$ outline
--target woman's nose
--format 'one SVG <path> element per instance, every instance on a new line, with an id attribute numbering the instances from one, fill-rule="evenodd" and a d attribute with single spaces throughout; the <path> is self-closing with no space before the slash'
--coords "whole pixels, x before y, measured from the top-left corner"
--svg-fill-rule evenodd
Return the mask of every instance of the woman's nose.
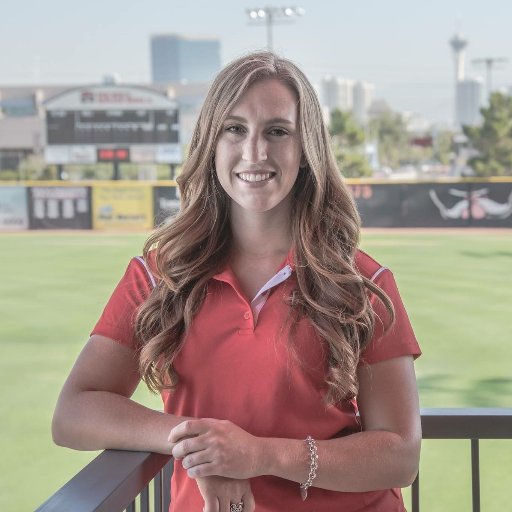
<path id="1" fill-rule="evenodd" d="M 262 136 L 258 135 L 252 135 L 254 136 L 249 136 L 245 139 L 243 149 L 242 159 L 250 163 L 257 163 L 263 161 L 267 159 L 267 142 Z"/>

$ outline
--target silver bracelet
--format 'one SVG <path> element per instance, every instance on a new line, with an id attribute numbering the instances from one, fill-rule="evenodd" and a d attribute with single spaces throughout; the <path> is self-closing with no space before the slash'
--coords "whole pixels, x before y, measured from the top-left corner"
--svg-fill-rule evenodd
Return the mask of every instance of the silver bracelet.
<path id="1" fill-rule="evenodd" d="M 314 480 L 316 476 L 316 471 L 318 468 L 318 458 L 317 447 L 315 441 L 311 436 L 307 436 L 305 440 L 307 444 L 309 449 L 310 461 L 310 465 L 308 478 L 305 483 L 300 484 L 300 489 L 302 500 L 305 501 L 307 497 L 307 493 L 310 486 L 311 487 Z"/>

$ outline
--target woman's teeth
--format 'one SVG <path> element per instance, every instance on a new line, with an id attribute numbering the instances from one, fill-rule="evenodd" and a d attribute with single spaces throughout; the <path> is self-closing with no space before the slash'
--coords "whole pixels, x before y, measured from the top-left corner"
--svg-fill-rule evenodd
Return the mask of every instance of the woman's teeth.
<path id="1" fill-rule="evenodd" d="M 273 173 L 241 173 L 237 176 L 244 181 L 251 182 L 255 182 L 264 181 L 270 179 L 273 175 Z"/>

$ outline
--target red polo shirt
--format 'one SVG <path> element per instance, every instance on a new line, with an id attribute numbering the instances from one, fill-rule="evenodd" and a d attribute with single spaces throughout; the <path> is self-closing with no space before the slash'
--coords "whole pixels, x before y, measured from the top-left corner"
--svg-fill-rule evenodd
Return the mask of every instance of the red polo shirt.
<path id="1" fill-rule="evenodd" d="M 165 411 L 180 416 L 205 417 L 228 419 L 256 436 L 303 439 L 309 435 L 318 440 L 330 439 L 359 431 L 356 400 L 346 401 L 336 406 L 327 406 L 322 398 L 325 394 L 326 348 L 307 319 L 301 320 L 295 328 L 291 344 L 288 339 L 290 310 L 284 301 L 297 285 L 292 260 L 288 258 L 280 269 L 249 304 L 231 268 L 227 267 L 210 281 L 205 299 L 188 332 L 182 349 L 174 363 L 181 380 L 175 391 L 162 393 Z M 271 475 L 251 479 L 257 512 L 353 512 L 404 511 L 399 489 L 360 493 L 346 493 L 310 488 L 306 502 L 301 500 L 298 484 Z M 383 336 L 382 322 L 377 321 L 374 337 L 361 358 L 361 363 L 370 364 L 404 355 L 420 356 L 420 350 L 391 272 L 380 265 L 363 252 L 358 252 L 356 263 L 361 274 L 373 280 L 388 294 L 395 307 L 396 320 L 393 328 Z M 100 334 L 132 348 L 138 346 L 132 324 L 136 310 L 149 294 L 154 284 L 151 274 L 141 258 L 133 258 L 92 333 Z M 172 479 L 171 512 L 196 512 L 202 509 L 203 502 L 195 483 L 177 462 Z M 372 302 L 376 313 L 387 325 L 387 316 L 381 303 L 373 297 Z"/>

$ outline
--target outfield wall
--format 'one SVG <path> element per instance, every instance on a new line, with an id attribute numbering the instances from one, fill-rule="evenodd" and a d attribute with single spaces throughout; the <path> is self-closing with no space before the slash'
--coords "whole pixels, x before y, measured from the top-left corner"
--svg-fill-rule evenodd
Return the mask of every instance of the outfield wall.
<path id="1" fill-rule="evenodd" d="M 0 184 L 0 229 L 5 231 L 59 229 L 134 230 L 150 230 L 179 209 L 176 181 L 145 182 L 141 181 L 51 182 L 35 181 Z M 346 180 L 357 203 L 365 227 L 512 227 L 512 178 L 494 178 L 485 180 L 481 179 L 448 180 L 431 182 L 356 180 Z"/>

